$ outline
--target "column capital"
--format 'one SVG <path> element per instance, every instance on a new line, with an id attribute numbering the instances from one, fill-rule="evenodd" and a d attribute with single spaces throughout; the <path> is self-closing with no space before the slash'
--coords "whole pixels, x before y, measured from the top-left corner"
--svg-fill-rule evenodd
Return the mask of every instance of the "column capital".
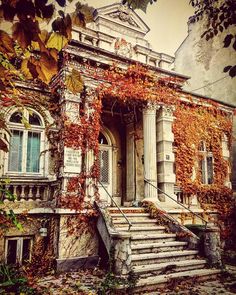
<path id="1" fill-rule="evenodd" d="M 146 110 L 155 110 L 156 111 L 160 109 L 162 107 L 160 105 L 154 102 L 148 102 L 146 106 L 147 107 L 143 109 Z"/>
<path id="2" fill-rule="evenodd" d="M 162 114 L 163 118 L 164 117 L 172 118 L 173 116 L 173 112 L 175 111 L 175 107 L 171 105 L 163 105 L 160 110 Z"/>

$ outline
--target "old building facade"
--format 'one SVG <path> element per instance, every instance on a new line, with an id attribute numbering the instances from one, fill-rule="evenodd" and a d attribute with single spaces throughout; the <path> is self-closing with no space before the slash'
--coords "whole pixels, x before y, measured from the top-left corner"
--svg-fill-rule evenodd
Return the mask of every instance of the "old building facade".
<path id="1" fill-rule="evenodd" d="M 94 210 L 93 203 L 98 194 L 101 208 L 118 206 L 123 208 L 141 204 L 144 199 L 155 203 L 160 210 L 180 220 L 182 212 L 188 214 L 188 207 L 195 213 L 205 214 L 197 196 L 191 193 L 185 194 L 177 182 L 176 157 L 176 139 L 173 130 L 173 125 L 176 120 L 174 103 L 146 101 L 144 105 L 135 109 L 130 105 L 121 103 L 113 97 L 102 97 L 102 109 L 98 121 L 93 121 L 98 110 L 94 104 L 98 87 L 104 83 L 105 73 L 114 62 L 118 68 L 125 69 L 137 63 L 147 67 L 152 74 L 165 78 L 172 78 L 186 81 L 189 77 L 169 70 L 175 58 L 154 51 L 144 37 L 149 29 L 136 13 L 125 5 L 115 4 L 95 10 L 94 21 L 85 28 L 74 28 L 71 42 L 64 50 L 63 56 L 64 62 L 58 75 L 52 83 L 58 100 L 57 110 L 51 112 L 29 106 L 22 113 L 14 107 L 6 110 L 8 126 L 11 131 L 9 153 L 1 152 L 1 176 L 5 181 L 5 187 L 15 195 L 16 199 L 13 204 L 4 196 L 4 207 L 8 209 L 13 208 L 23 224 L 23 231 L 13 227 L 6 232 L 0 242 L 0 258 L 8 263 L 23 262 L 32 259 L 38 243 L 46 243 L 45 250 L 56 260 L 58 269 L 63 270 L 98 263 L 102 248 L 99 234 L 103 236 L 101 228 L 97 232 L 96 225 L 97 217 L 92 217 L 88 224 L 79 218 L 79 224 L 73 223 L 79 216 L 88 215 Z M 97 132 L 99 170 L 98 179 L 91 174 L 96 156 L 90 139 L 84 152 L 74 141 L 77 132 L 82 132 L 80 127 L 69 129 L 64 137 L 60 135 L 60 126 L 83 126 L 83 119 L 92 118 L 84 123 L 92 125 L 82 134 L 87 134 L 87 138 L 92 138 L 89 132 Z M 199 148 L 201 172 L 201 183 L 207 186 L 215 185 L 214 174 L 214 155 L 210 148 L 201 140 Z M 85 87 L 83 92 L 75 94 L 60 84 L 74 70 L 80 71 Z M 207 109 L 211 101 L 200 95 L 190 93 L 178 87 L 179 101 L 189 102 Z M 230 153 L 228 142 L 230 134 L 225 134 L 225 138 L 221 138 L 221 153 L 228 168 L 223 180 L 224 188 L 231 189 L 229 161 Z M 21 89 L 27 94 L 46 99 L 52 94 L 31 84 L 20 84 Z M 91 205 L 78 208 L 73 194 L 79 186 L 84 191 L 83 202 Z M 233 108 L 225 103 L 216 106 L 231 121 Z M 129 243 L 123 235 L 122 242 L 115 244 L 122 249 L 129 249 Z M 197 170 L 192 166 L 192 179 L 196 178 Z M 78 183 L 82 171 L 86 182 Z M 185 223 L 196 222 L 196 217 L 187 219 Z M 75 189 L 71 180 L 77 179 L 77 188 Z M 92 124 L 99 121 L 100 131 Z M 130 266 L 126 259 L 126 267 Z M 78 193 L 77 200 L 81 197 Z"/>

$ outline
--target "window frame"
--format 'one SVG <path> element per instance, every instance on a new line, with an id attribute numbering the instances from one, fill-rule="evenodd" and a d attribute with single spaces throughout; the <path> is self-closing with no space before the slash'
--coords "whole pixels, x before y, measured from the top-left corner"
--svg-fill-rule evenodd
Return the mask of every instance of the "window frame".
<path id="1" fill-rule="evenodd" d="M 21 158 L 22 164 L 21 171 L 16 171 L 10 170 L 10 146 L 9 151 L 6 155 L 5 162 L 5 174 L 13 176 L 44 176 L 45 172 L 45 160 L 43 155 L 42 157 L 42 151 L 45 150 L 45 126 L 44 121 L 42 117 L 39 113 L 32 109 L 27 108 L 22 111 L 23 116 L 29 123 L 29 115 L 34 113 L 38 116 L 41 122 L 41 125 L 30 125 L 30 128 L 26 128 L 23 123 L 10 122 L 10 117 L 15 113 L 20 111 L 15 109 L 9 113 L 8 120 L 8 127 L 10 131 L 18 131 L 23 133 L 22 138 L 22 160 Z M 34 133 L 38 133 L 40 137 L 39 158 L 39 172 L 27 172 L 27 149 L 29 134 L 30 132 Z M 11 137 L 9 134 L 8 137 L 10 143 Z"/>
<path id="2" fill-rule="evenodd" d="M 8 263 L 7 258 L 8 260 L 8 245 L 10 240 L 15 240 L 17 241 L 16 252 L 16 264 L 18 264 L 22 265 L 23 263 L 23 241 L 26 240 L 30 240 L 29 258 L 28 262 L 29 260 L 30 262 L 32 258 L 33 240 L 33 236 L 8 236 L 6 237 L 5 238 L 5 262 Z"/>
<path id="3" fill-rule="evenodd" d="M 199 154 L 201 157 L 199 161 L 199 168 L 201 175 L 201 183 L 205 185 L 209 185 L 213 184 L 214 180 L 214 159 L 213 154 L 212 152 L 207 150 L 206 143 L 203 141 L 201 141 L 199 147 Z M 208 165 L 208 159 L 211 159 L 211 166 L 212 172 L 211 170 L 212 178 L 210 182 L 208 178 L 209 172 Z M 203 168 L 204 166 L 204 170 Z"/>

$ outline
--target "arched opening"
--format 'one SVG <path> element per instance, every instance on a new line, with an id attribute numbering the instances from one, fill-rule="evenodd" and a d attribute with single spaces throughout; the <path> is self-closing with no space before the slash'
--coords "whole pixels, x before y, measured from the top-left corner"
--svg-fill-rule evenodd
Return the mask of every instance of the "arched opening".
<path id="1" fill-rule="evenodd" d="M 114 165 L 115 158 L 114 153 L 115 140 L 111 133 L 107 128 L 103 128 L 99 134 L 98 140 L 99 142 L 99 168 L 100 172 L 99 181 L 99 191 L 101 200 L 106 202 L 111 203 L 111 198 L 113 195 L 116 188 L 114 187 L 116 182 L 117 181 L 114 181 L 116 177 L 116 173 Z"/>

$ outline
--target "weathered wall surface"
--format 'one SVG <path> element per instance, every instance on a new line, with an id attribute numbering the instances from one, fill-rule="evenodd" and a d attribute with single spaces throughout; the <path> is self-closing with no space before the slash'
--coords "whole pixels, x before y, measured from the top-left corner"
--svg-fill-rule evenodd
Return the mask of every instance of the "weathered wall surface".
<path id="1" fill-rule="evenodd" d="M 58 255 L 59 259 L 64 259 L 74 257 L 80 257 L 93 256 L 98 254 L 98 238 L 95 229 L 95 224 L 94 226 L 83 223 L 75 219 L 79 218 L 77 216 L 73 217 L 69 216 L 65 216 L 61 216 L 60 221 L 60 229 L 59 238 Z M 70 219 L 69 224 L 68 219 Z"/>
<path id="2" fill-rule="evenodd" d="M 206 20 L 204 19 L 196 23 L 190 23 L 188 35 L 176 52 L 175 57 L 176 57 L 175 64 L 175 70 L 191 77 L 185 86 L 185 90 L 194 90 L 200 94 L 205 95 L 230 103 L 236 103 L 236 85 L 235 80 L 223 72 L 224 67 L 226 66 L 235 64 L 236 58 L 235 50 L 231 47 L 227 48 L 223 48 L 223 41 L 226 35 L 230 33 L 235 34 L 236 32 L 236 28 L 231 27 L 227 30 L 220 33 L 215 37 L 207 41 L 204 37 L 201 38 L 202 33 L 204 33 L 206 29 Z M 200 88 L 205 85 L 207 87 Z M 215 82 L 220 79 L 222 80 Z M 202 89 L 196 90 L 198 88 Z"/>
<path id="3" fill-rule="evenodd" d="M 205 38 L 201 38 L 202 33 L 206 31 L 206 19 L 203 19 L 198 22 L 189 24 L 189 30 L 187 38 L 185 39 L 176 52 L 175 70 L 191 77 L 185 85 L 186 90 L 195 92 L 232 104 L 236 105 L 236 78 L 231 78 L 228 74 L 223 72 L 224 67 L 231 65 L 235 65 L 236 61 L 236 52 L 232 47 L 226 48 L 223 47 L 223 41 L 226 35 L 230 33 L 234 35 L 236 32 L 236 27 L 232 26 L 215 37 L 207 41 Z M 234 141 L 232 155 L 233 159 L 232 170 L 232 182 L 234 190 L 236 190 L 236 144 Z M 234 118 L 234 137 L 236 134 L 236 118 Z"/>

